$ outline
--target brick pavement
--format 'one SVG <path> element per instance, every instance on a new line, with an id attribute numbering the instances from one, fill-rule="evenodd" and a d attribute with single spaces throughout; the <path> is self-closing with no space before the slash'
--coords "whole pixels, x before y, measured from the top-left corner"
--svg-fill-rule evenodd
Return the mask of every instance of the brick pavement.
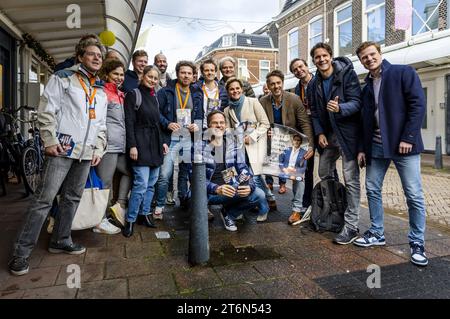
<path id="1" fill-rule="evenodd" d="M 9 258 L 10 249 L 28 202 L 20 197 L 21 188 L 14 187 L 9 196 L 0 199 L 2 221 L 0 231 L 0 298 L 16 299 L 25 298 L 63 298 L 67 299 L 106 298 L 167 298 L 174 299 L 221 298 L 282 299 L 317 298 L 450 298 L 450 231 L 428 227 L 426 245 L 430 263 L 425 269 L 418 268 L 409 263 L 409 252 L 407 235 L 408 225 L 405 219 L 391 215 L 385 217 L 387 246 L 367 249 L 352 246 L 341 246 L 331 243 L 334 233 L 314 233 L 307 227 L 290 227 L 286 222 L 290 212 L 290 192 L 282 196 L 277 194 L 279 210 L 269 214 L 268 222 L 257 224 L 254 215 L 246 215 L 246 223 L 238 223 L 238 231 L 234 233 L 226 231 L 218 218 L 209 226 L 210 260 L 206 266 L 190 267 L 187 261 L 189 237 L 189 214 L 177 208 L 168 211 L 156 230 L 137 226 L 135 235 L 128 239 L 120 235 L 99 235 L 89 230 L 73 232 L 73 239 L 87 247 L 86 254 L 79 256 L 56 255 L 46 252 L 49 236 L 44 230 L 31 258 L 31 271 L 27 276 L 17 277 L 9 275 L 6 264 Z M 69 289 L 66 284 L 68 263 L 81 266 L 81 288 Z M 368 289 L 366 282 L 368 277 L 367 268 L 373 264 L 379 265 L 381 269 L 381 289 Z M 363 232 L 369 225 L 368 210 L 362 210 L 360 225 Z M 156 231 L 168 231 L 171 239 L 156 239 Z M 217 217 L 219 211 L 213 210 Z"/>

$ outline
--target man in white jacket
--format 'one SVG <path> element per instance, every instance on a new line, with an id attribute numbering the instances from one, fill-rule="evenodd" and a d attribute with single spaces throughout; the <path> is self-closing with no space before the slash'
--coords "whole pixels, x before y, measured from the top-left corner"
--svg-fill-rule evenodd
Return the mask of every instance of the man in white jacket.
<path id="1" fill-rule="evenodd" d="M 105 49 L 97 42 L 88 40 L 77 48 L 76 56 L 81 63 L 70 68 L 56 72 L 50 79 L 42 96 L 38 112 L 38 118 L 41 136 L 45 149 L 46 156 L 41 183 L 38 186 L 13 249 L 13 257 L 9 263 L 9 271 L 15 275 L 23 275 L 29 272 L 29 258 L 38 239 L 42 227 L 60 187 L 61 195 L 58 212 L 49 246 L 49 253 L 83 254 L 87 248 L 72 242 L 71 233 L 71 225 L 86 183 L 90 167 L 98 165 L 106 147 L 106 123 L 107 101 L 103 88 L 102 83 L 96 75 L 101 68 Z"/>

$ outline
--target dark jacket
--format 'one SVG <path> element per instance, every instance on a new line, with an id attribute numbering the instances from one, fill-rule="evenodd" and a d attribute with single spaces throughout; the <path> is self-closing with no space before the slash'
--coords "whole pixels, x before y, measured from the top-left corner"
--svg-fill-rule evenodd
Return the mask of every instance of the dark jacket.
<path id="1" fill-rule="evenodd" d="M 167 86 L 161 89 L 157 93 L 159 103 L 160 117 L 160 122 L 163 129 L 164 142 L 169 145 L 170 143 L 172 131 L 167 128 L 170 123 L 177 122 L 176 112 L 177 106 L 177 96 L 175 88 L 177 82 L 177 78 L 169 82 Z M 202 101 L 201 97 L 202 93 L 201 89 L 193 85 L 190 85 L 190 89 L 192 98 L 193 105 L 193 109 L 191 112 L 191 120 L 193 124 L 195 120 L 203 121 L 204 112 L 203 111 L 203 104 L 199 102 Z M 201 130 L 202 125 L 198 126 Z"/>
<path id="2" fill-rule="evenodd" d="M 138 87 L 139 87 L 139 77 L 137 73 L 135 71 L 131 70 L 127 70 L 125 73 L 124 81 L 121 90 L 126 93 L 127 93 Z"/>
<path id="3" fill-rule="evenodd" d="M 295 164 L 296 171 L 295 174 L 300 175 L 304 174 L 306 170 L 307 167 L 306 162 L 304 159 L 304 155 L 306 154 L 306 150 L 302 148 L 300 148 L 299 152 L 296 159 Z M 280 171 L 281 173 L 283 168 L 288 168 L 291 154 L 293 147 L 288 147 L 290 148 L 285 149 L 283 153 L 279 155 L 279 165 Z M 288 178 L 292 175 L 295 175 L 293 174 L 280 173 L 281 177 Z"/>
<path id="4" fill-rule="evenodd" d="M 305 110 L 301 101 L 295 94 L 284 91 L 283 94 L 282 121 L 283 125 L 294 129 L 299 131 L 307 136 L 311 147 L 314 149 L 314 137 L 311 123 L 310 119 Z M 274 119 L 272 103 L 272 95 L 271 94 L 264 96 L 259 100 L 265 111 L 269 120 L 270 124 L 274 124 Z"/>
<path id="5" fill-rule="evenodd" d="M 129 155 L 129 148 L 136 147 L 138 151 L 138 160 L 134 161 L 130 159 L 131 165 L 157 167 L 163 164 L 163 141 L 159 121 L 159 113 L 158 102 L 156 96 L 151 96 L 149 88 L 142 86 L 138 86 L 142 96 L 142 104 L 136 112 L 135 108 L 136 104 L 136 97 L 133 91 L 126 95 L 124 104 L 126 129 L 127 151 Z"/>
<path id="6" fill-rule="evenodd" d="M 252 97 L 256 98 L 256 96 L 250 83 L 244 80 L 242 80 L 243 84 L 243 91 L 244 95 L 248 97 Z M 226 81 L 229 79 L 226 79 L 222 77 L 223 78 L 219 81 L 219 85 L 225 87 Z"/>
<path id="7" fill-rule="evenodd" d="M 307 90 L 307 96 L 311 109 L 311 113 L 314 131 L 316 136 L 323 134 L 327 135 L 333 131 L 336 135 L 339 143 L 346 157 L 350 160 L 356 158 L 358 150 L 360 124 L 361 96 L 361 90 L 358 78 L 354 70 L 352 62 L 347 57 L 338 57 L 333 60 L 334 75 L 332 86 L 330 92 L 330 97 L 323 98 L 322 78 L 319 71 L 316 72 L 316 76 L 309 82 Z M 334 99 L 337 95 L 339 99 L 340 112 L 336 113 L 330 112 L 326 109 L 328 101 Z"/>
<path id="8" fill-rule="evenodd" d="M 62 62 L 57 64 L 55 67 L 54 71 L 55 73 L 58 71 L 63 70 L 69 68 L 70 68 L 76 64 L 76 59 L 75 57 L 72 57 L 68 58 Z"/>
<path id="9" fill-rule="evenodd" d="M 379 96 L 379 122 L 383 147 L 384 157 L 389 158 L 400 155 L 398 152 L 399 145 L 401 141 L 413 144 L 412 151 L 406 155 L 413 155 L 421 153 L 424 149 L 421 133 L 421 128 L 426 109 L 426 102 L 421 82 L 416 72 L 411 66 L 405 65 L 392 65 L 387 61 L 383 59 L 381 76 L 382 78 Z M 362 139 L 360 145 L 360 151 L 365 151 L 367 160 L 370 160 L 372 144 L 375 106 L 373 83 L 372 78 L 368 75 L 365 80 L 366 84 L 362 92 Z"/>
<path id="10" fill-rule="evenodd" d="M 222 111 L 227 107 L 229 102 L 229 98 L 224 86 L 219 84 L 218 83 L 219 89 L 219 98 L 221 102 L 221 105 L 220 110 Z M 201 79 L 193 85 L 203 93 L 196 96 L 201 100 L 198 101 L 203 107 L 204 103 L 204 93 L 202 89 L 204 82 L 203 78 L 199 78 Z"/>

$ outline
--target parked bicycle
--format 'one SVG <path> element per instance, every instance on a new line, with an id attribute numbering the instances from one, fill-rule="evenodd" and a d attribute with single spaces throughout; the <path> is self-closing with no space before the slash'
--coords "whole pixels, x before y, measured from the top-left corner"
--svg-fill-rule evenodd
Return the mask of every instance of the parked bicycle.
<path id="1" fill-rule="evenodd" d="M 44 162 L 43 153 L 43 147 L 40 138 L 39 131 L 36 126 L 37 116 L 37 112 L 30 112 L 30 120 L 22 120 L 17 115 L 21 109 L 26 107 L 21 107 L 13 113 L 4 111 L 0 112 L 0 116 L 6 119 L 0 134 L 0 151 L 1 177 L 4 196 L 6 192 L 4 181 L 8 181 L 10 174 L 14 175 L 17 179 L 19 183 L 23 180 L 25 189 L 27 195 L 34 192 L 40 178 Z M 18 124 L 20 122 L 25 123 L 30 125 L 29 133 L 33 136 L 29 139 L 25 140 L 20 132 Z"/>

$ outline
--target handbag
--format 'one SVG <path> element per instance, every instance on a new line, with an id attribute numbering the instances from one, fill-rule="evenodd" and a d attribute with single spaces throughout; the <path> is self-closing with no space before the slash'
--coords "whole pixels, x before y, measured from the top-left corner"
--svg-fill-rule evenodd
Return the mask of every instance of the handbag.
<path id="1" fill-rule="evenodd" d="M 71 230 L 79 230 L 91 228 L 97 226 L 102 221 L 108 204 L 110 189 L 104 189 L 101 180 L 97 175 L 94 168 L 90 168 L 89 176 L 78 207 L 73 220 Z"/>

